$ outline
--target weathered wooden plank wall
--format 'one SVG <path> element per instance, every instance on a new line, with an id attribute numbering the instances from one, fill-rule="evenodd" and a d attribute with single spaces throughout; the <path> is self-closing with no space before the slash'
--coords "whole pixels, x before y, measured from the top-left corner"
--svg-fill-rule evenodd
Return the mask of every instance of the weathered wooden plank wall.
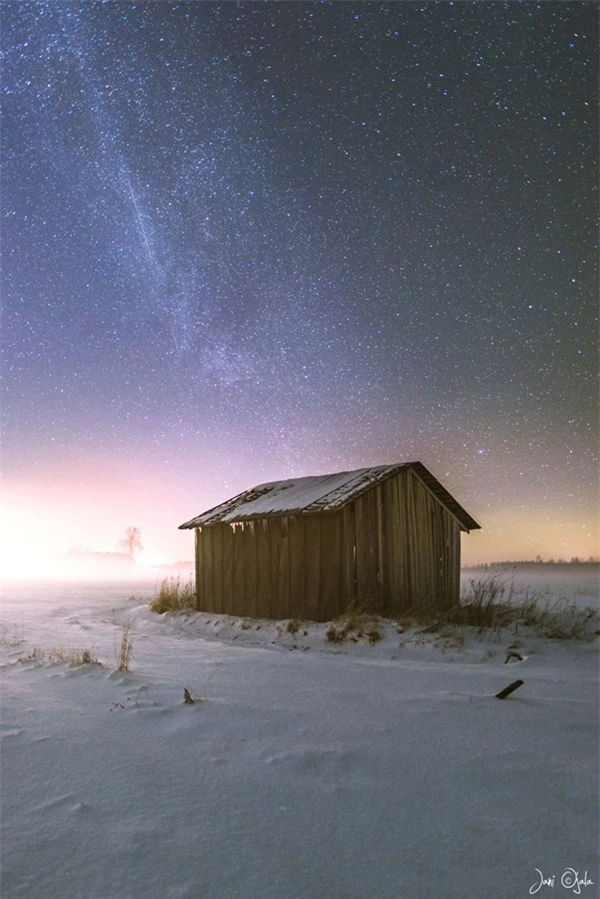
<path id="1" fill-rule="evenodd" d="M 245 569 L 246 561 L 244 531 L 244 525 L 236 525 L 232 527 L 233 533 L 233 579 L 231 601 L 231 609 L 230 613 L 239 616 L 245 616 Z"/>
<path id="2" fill-rule="evenodd" d="M 256 611 L 257 617 L 271 618 L 271 542 L 266 521 L 264 519 L 256 522 L 255 536 L 257 543 L 257 586 Z"/>
<path id="3" fill-rule="evenodd" d="M 245 558 L 244 599 L 244 614 L 250 617 L 257 617 L 258 562 L 258 547 L 257 530 L 260 525 L 260 521 L 251 521 L 244 525 L 242 531 L 243 539 L 245 543 Z"/>
<path id="4" fill-rule="evenodd" d="M 280 518 L 281 538 L 278 566 L 278 585 L 275 603 L 276 617 L 280 617 L 284 618 L 293 617 L 293 614 L 290 609 L 290 542 L 288 522 L 288 517 Z"/>
<path id="5" fill-rule="evenodd" d="M 341 543 L 342 605 L 345 609 L 354 599 L 356 592 L 356 557 L 355 534 L 355 504 L 350 504 L 342 508 L 341 519 Z"/>
<path id="6" fill-rule="evenodd" d="M 387 611 L 391 614 L 392 610 L 396 609 L 404 594 L 404 543 L 402 539 L 398 478 L 390 478 L 381 485 L 382 495 L 382 546 L 384 562 L 382 576 L 383 591 L 387 599 Z"/>
<path id="7" fill-rule="evenodd" d="M 312 620 L 330 620 L 354 602 L 371 604 L 387 615 L 399 615 L 415 608 L 432 610 L 448 608 L 458 601 L 460 574 L 460 528 L 458 522 L 412 470 L 406 470 L 376 486 L 336 513 L 263 519 L 236 525 L 218 524 L 196 529 L 196 566 L 197 608 L 207 611 L 253 617 L 287 618 L 296 617 Z"/>
<path id="8" fill-rule="evenodd" d="M 223 529 L 220 527 L 216 528 L 212 528 L 212 570 L 213 580 L 212 584 L 213 606 L 213 611 L 220 614 L 223 591 L 222 577 L 223 579 L 223 556 L 222 535 Z"/>
<path id="9" fill-rule="evenodd" d="M 458 601 L 460 573 L 460 527 L 451 513 L 443 507 L 413 471 L 401 472 L 406 482 L 407 562 L 408 576 L 405 580 L 406 596 L 410 606 L 430 610 L 448 608 Z"/>
<path id="10" fill-rule="evenodd" d="M 342 518 L 340 514 L 324 515 L 319 517 L 320 527 L 320 543 L 319 582 L 320 588 L 319 619 L 326 620 L 337 617 L 344 610 L 343 594 L 341 528 Z"/>
<path id="11" fill-rule="evenodd" d="M 323 516 L 304 516 L 302 519 L 304 534 L 305 563 L 303 592 L 306 611 L 305 615 L 310 620 L 318 620 L 322 615 L 322 609 L 324 602 L 321 580 L 321 562 L 322 548 L 321 525 Z"/>
<path id="12" fill-rule="evenodd" d="M 202 542 L 202 528 L 195 528 L 195 573 L 196 595 L 196 609 L 201 610 L 204 608 L 205 602 L 202 586 L 202 567 L 203 563 Z"/>
<path id="13" fill-rule="evenodd" d="M 282 525 L 280 519 L 274 519 L 268 523 L 267 533 L 270 544 L 270 613 L 269 617 L 276 618 L 279 606 L 280 572 L 280 562 L 283 551 L 283 538 Z"/>
<path id="14" fill-rule="evenodd" d="M 304 521 L 302 517 L 290 517 L 288 519 L 289 563 L 289 569 L 288 586 L 289 594 L 286 606 L 287 612 L 285 617 L 298 617 L 298 610 L 305 608 L 304 577 L 304 571 L 308 563 L 305 551 L 305 542 Z"/>
<path id="15" fill-rule="evenodd" d="M 224 614 L 228 612 L 232 602 L 234 577 L 233 572 L 234 565 L 233 530 L 229 525 L 217 525 L 221 531 L 222 561 L 221 560 L 222 572 L 222 592 L 219 603 L 219 612 Z"/>

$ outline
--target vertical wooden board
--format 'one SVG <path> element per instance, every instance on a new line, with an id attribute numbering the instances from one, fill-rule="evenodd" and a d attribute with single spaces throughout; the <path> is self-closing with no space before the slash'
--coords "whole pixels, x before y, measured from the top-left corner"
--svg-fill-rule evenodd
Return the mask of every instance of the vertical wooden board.
<path id="1" fill-rule="evenodd" d="M 202 611 L 204 598 L 203 593 L 202 570 L 202 528 L 195 528 L 195 572 L 196 594 L 196 608 L 198 611 Z"/>
<path id="2" fill-rule="evenodd" d="M 439 514 L 439 503 L 424 486 L 419 479 L 413 475 L 414 487 L 414 499 L 416 514 L 416 538 L 418 553 L 417 563 L 419 570 L 421 589 L 421 606 L 431 612 L 441 607 L 444 603 L 443 588 L 443 582 L 440 575 L 443 555 L 442 537 L 440 529 L 441 521 Z"/>
<path id="3" fill-rule="evenodd" d="M 448 601 L 447 579 L 448 571 L 448 560 L 446 542 L 446 531 L 443 510 L 439 504 L 433 504 L 436 506 L 435 511 L 435 522 L 434 535 L 435 557 L 437 565 L 436 572 L 436 589 L 441 607 L 446 608 Z"/>
<path id="4" fill-rule="evenodd" d="M 364 505 L 363 497 L 360 497 L 353 502 L 354 511 L 355 531 L 355 566 L 356 588 L 356 596 L 359 601 L 364 598 L 366 583 L 365 572 L 366 566 L 367 542 L 367 538 L 365 526 Z"/>
<path id="5" fill-rule="evenodd" d="M 364 518 L 364 533 L 365 545 L 364 550 L 365 568 L 364 572 L 365 596 L 369 602 L 377 602 L 378 598 L 376 535 L 377 524 L 375 494 L 371 489 L 363 496 Z"/>
<path id="6" fill-rule="evenodd" d="M 430 604 L 429 585 L 429 571 L 430 549 L 427 542 L 427 511 L 426 500 L 421 491 L 421 485 L 411 472 L 413 485 L 413 503 L 414 525 L 415 555 L 419 573 L 420 595 L 420 608 L 429 608 Z"/>
<path id="7" fill-rule="evenodd" d="M 451 551 L 452 547 L 447 526 L 446 517 L 444 512 L 440 507 L 439 512 L 440 521 L 439 526 L 439 536 L 441 556 L 441 561 L 439 577 L 440 591 L 444 607 L 449 608 L 452 604 L 452 555 Z"/>
<path id="8" fill-rule="evenodd" d="M 381 596 L 380 583 L 378 574 L 379 568 L 378 533 L 378 513 L 376 489 L 372 489 L 365 495 L 366 505 L 366 534 L 368 550 L 367 557 L 368 562 L 367 577 L 367 596 L 374 601 L 377 609 L 381 609 Z"/>
<path id="9" fill-rule="evenodd" d="M 357 579 L 357 598 L 359 602 L 363 602 L 367 599 L 370 587 L 369 571 L 370 567 L 370 542 L 371 536 L 369 532 L 369 494 L 365 494 L 356 501 L 355 511 L 356 515 Z"/>
<path id="10" fill-rule="evenodd" d="M 426 512 L 427 547 L 428 590 L 430 603 L 436 606 L 443 602 L 443 598 L 440 594 L 439 574 L 440 570 L 440 552 L 441 548 L 437 533 L 438 529 L 437 524 L 437 510 L 432 496 L 427 491 L 426 500 L 427 505 Z"/>
<path id="11" fill-rule="evenodd" d="M 432 511 L 431 519 L 432 525 L 433 565 L 436 592 L 440 603 L 445 609 L 447 606 L 447 593 L 445 585 L 444 571 L 445 567 L 445 548 L 443 512 L 441 505 L 430 496 Z"/>
<path id="12" fill-rule="evenodd" d="M 381 602 L 381 610 L 383 614 L 388 614 L 389 598 L 389 583 L 387 575 L 386 544 L 386 532 L 383 511 L 383 484 L 378 484 L 375 489 L 375 493 L 377 522 L 375 539 L 376 541 L 377 565 L 377 580 L 379 587 Z"/>
<path id="13" fill-rule="evenodd" d="M 321 584 L 321 522 L 323 515 L 316 514 L 302 517 L 304 536 L 303 556 L 304 560 L 303 568 L 304 572 L 303 592 L 304 596 L 303 606 L 304 610 L 303 617 L 313 621 L 324 620 L 320 615 L 322 589 Z"/>
<path id="14" fill-rule="evenodd" d="M 244 587 L 245 607 L 245 614 L 251 617 L 257 617 L 257 583 L 258 551 L 257 530 L 260 525 L 260 521 L 252 521 L 245 524 L 244 528 L 245 548 L 245 563 L 246 575 Z"/>
<path id="15" fill-rule="evenodd" d="M 392 614 L 393 604 L 393 593 L 394 583 L 392 559 L 390 554 L 391 534 L 389 511 L 389 480 L 379 485 L 378 504 L 378 535 L 380 559 L 379 574 L 386 605 L 386 613 Z"/>
<path id="16" fill-rule="evenodd" d="M 388 614 L 394 615 L 399 611 L 402 592 L 400 561 L 400 552 L 398 542 L 398 525 L 397 494 L 395 483 L 397 476 L 387 480 L 381 485 L 382 495 L 382 509 L 384 540 L 384 563 L 383 582 L 387 590 L 388 602 Z"/>
<path id="17" fill-rule="evenodd" d="M 217 524 L 211 527 L 212 533 L 212 561 L 213 583 L 213 611 L 217 613 L 221 613 L 222 607 L 222 539 L 223 524 Z"/>
<path id="18" fill-rule="evenodd" d="M 394 542 L 394 562 L 396 582 L 396 604 L 397 614 L 401 614 L 407 611 L 411 603 L 410 594 L 411 590 L 408 571 L 407 538 L 404 502 L 405 487 L 407 472 L 403 471 L 393 479 L 393 503 L 394 507 L 393 520 Z"/>
<path id="19" fill-rule="evenodd" d="M 407 523 L 408 565 L 411 584 L 411 605 L 422 608 L 422 592 L 418 553 L 414 482 L 414 477 L 411 471 L 407 471 L 407 477 L 405 495 L 405 514 Z"/>
<path id="20" fill-rule="evenodd" d="M 355 528 L 355 503 L 350 503 L 342 509 L 342 534 L 341 538 L 342 548 L 342 611 L 345 611 L 348 606 L 353 603 L 356 595 L 356 551 Z"/>
<path id="21" fill-rule="evenodd" d="M 434 564 L 434 546 L 431 538 L 430 519 L 430 504 L 432 498 L 428 491 L 424 489 L 422 483 L 413 475 L 415 483 L 415 497 L 417 516 L 417 526 L 416 537 L 418 556 L 421 574 L 422 594 L 422 602 L 427 609 L 432 610 L 437 600 L 433 578 Z"/>
<path id="22" fill-rule="evenodd" d="M 445 606 L 449 609 L 458 603 L 459 584 L 455 580 L 455 541 L 457 536 L 460 544 L 460 530 L 451 517 L 445 510 L 440 509 L 441 523 L 441 538 L 443 545 L 443 563 L 441 575 L 440 575 L 445 595 Z"/>
<path id="23" fill-rule="evenodd" d="M 451 536 L 450 540 L 451 552 L 451 571 L 449 575 L 449 583 L 451 599 L 450 606 L 458 604 L 460 597 L 460 577 L 461 555 L 461 531 L 459 525 L 448 516 L 448 520 L 451 527 Z"/>
<path id="24" fill-rule="evenodd" d="M 446 594 L 443 575 L 444 561 L 443 522 L 441 516 L 441 508 L 438 502 L 433 501 L 433 497 L 429 496 L 429 528 L 431 549 L 430 554 L 430 561 L 432 590 L 436 603 L 440 608 L 445 607 L 446 599 Z"/>
<path id="25" fill-rule="evenodd" d="M 220 610 L 222 614 L 232 614 L 233 606 L 233 532 L 230 524 L 224 524 L 222 528 L 221 539 L 222 565 L 222 602 Z"/>
<path id="26" fill-rule="evenodd" d="M 398 509 L 398 531 L 400 547 L 400 554 L 402 561 L 402 584 L 403 594 L 402 611 L 406 612 L 414 606 L 415 600 L 413 593 L 413 581 L 411 565 L 410 519 L 408 513 L 408 483 L 409 473 L 406 469 L 396 480 L 397 505 Z"/>
<path id="27" fill-rule="evenodd" d="M 233 529 L 233 582 L 232 601 L 232 614 L 243 617 L 246 613 L 245 606 L 245 596 L 244 591 L 246 571 L 245 570 L 245 545 L 243 525 L 237 524 Z"/>
<path id="28" fill-rule="evenodd" d="M 384 579 L 387 584 L 388 594 L 388 614 L 393 615 L 398 614 L 401 606 L 402 589 L 400 563 L 400 556 L 398 542 L 398 512 L 397 505 L 396 476 L 382 483 L 384 528 L 385 534 L 385 572 Z"/>
<path id="29" fill-rule="evenodd" d="M 358 498 L 356 510 L 357 532 L 357 563 L 358 597 L 359 601 L 365 601 L 369 596 L 371 586 L 370 579 L 371 542 L 369 506 L 370 492 Z"/>
<path id="30" fill-rule="evenodd" d="M 278 568 L 277 605 L 274 618 L 290 618 L 290 558 L 289 535 L 289 521 L 288 517 L 282 517 L 279 521 L 281 531 L 280 550 L 278 562 Z"/>
<path id="31" fill-rule="evenodd" d="M 257 572 L 256 603 L 257 617 L 270 618 L 270 599 L 271 585 L 269 523 L 267 519 L 263 519 L 256 522 L 255 535 L 257 546 Z"/>
<path id="32" fill-rule="evenodd" d="M 440 578 L 440 602 L 445 609 L 451 608 L 455 603 L 453 595 L 454 593 L 454 545 L 452 530 L 450 523 L 449 517 L 440 507 L 440 540 L 442 545 L 443 557 L 443 563 L 441 567 Z"/>
<path id="33" fill-rule="evenodd" d="M 301 515 L 288 517 L 289 565 L 289 600 L 287 617 L 294 618 L 307 618 L 306 609 L 305 582 L 305 568 L 306 564 L 305 547 L 305 520 Z"/>
<path id="34" fill-rule="evenodd" d="M 200 588 L 202 599 L 201 611 L 205 613 L 210 605 L 210 596 L 207 596 L 206 589 L 206 568 L 210 563 L 210 555 L 207 551 L 206 527 L 201 528 L 198 536 L 199 550 L 199 556 L 200 560 L 198 573 Z"/>
<path id="35" fill-rule="evenodd" d="M 269 576 L 269 610 L 268 617 L 275 619 L 279 617 L 278 613 L 280 606 L 278 595 L 279 585 L 279 568 L 282 551 L 282 530 L 279 518 L 272 518 L 267 520 L 267 532 L 269 544 L 269 561 L 270 565 Z"/>
<path id="36" fill-rule="evenodd" d="M 202 569 L 203 599 L 203 611 L 210 612 L 214 611 L 213 603 L 212 584 L 212 534 L 210 526 L 203 528 L 201 537 L 202 541 L 202 558 L 203 562 Z"/>
<path id="37" fill-rule="evenodd" d="M 343 610 L 343 590 L 341 562 L 342 558 L 341 543 L 341 513 L 333 514 L 322 515 L 320 522 L 320 601 L 317 620 L 324 621 L 330 620 L 341 614 Z"/>

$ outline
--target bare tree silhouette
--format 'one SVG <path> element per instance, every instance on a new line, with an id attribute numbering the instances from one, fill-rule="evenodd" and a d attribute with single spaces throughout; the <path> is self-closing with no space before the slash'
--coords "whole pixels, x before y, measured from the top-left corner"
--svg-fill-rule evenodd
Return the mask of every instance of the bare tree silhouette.
<path id="1" fill-rule="evenodd" d="M 126 530 L 125 535 L 119 542 L 119 547 L 123 549 L 133 557 L 136 552 L 142 550 L 143 546 L 141 540 L 141 533 L 139 527 L 128 527 Z"/>

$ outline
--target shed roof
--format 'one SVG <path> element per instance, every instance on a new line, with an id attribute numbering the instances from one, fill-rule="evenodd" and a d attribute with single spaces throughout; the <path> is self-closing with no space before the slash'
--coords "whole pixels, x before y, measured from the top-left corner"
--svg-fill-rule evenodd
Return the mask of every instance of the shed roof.
<path id="1" fill-rule="evenodd" d="M 436 497 L 457 519 L 462 529 L 467 531 L 481 527 L 458 503 L 419 461 L 359 469 L 354 471 L 289 479 L 261 484 L 240 494 L 180 525 L 180 529 L 190 529 L 211 524 L 244 522 L 263 518 L 336 511 L 377 484 L 405 469 L 411 468 Z"/>

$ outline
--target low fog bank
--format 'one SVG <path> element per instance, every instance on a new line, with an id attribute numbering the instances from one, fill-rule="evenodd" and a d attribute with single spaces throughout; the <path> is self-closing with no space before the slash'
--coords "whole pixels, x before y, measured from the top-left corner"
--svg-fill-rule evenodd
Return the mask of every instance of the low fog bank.
<path id="1" fill-rule="evenodd" d="M 20 577 L 3 577 L 1 581 L 3 611 L 7 610 L 7 602 L 13 601 L 25 605 L 30 600 L 45 602 L 72 599 L 79 601 L 96 600 L 104 602 L 109 595 L 124 595 L 150 600 L 158 586 L 165 579 L 180 579 L 183 584 L 194 578 L 194 567 L 192 562 L 181 562 L 170 565 L 133 565 L 124 570 L 116 570 L 103 566 L 91 566 L 84 569 L 76 566 L 63 566 L 50 572 L 22 573 Z M 463 568 L 461 572 L 461 590 L 468 593 L 472 581 L 478 582 L 496 578 L 504 588 L 503 599 L 510 595 L 516 599 L 535 596 L 539 601 L 552 603 L 564 600 L 574 603 L 581 608 L 600 605 L 600 563 L 564 564 L 511 563 L 502 565 L 492 565 Z"/>
<path id="2" fill-rule="evenodd" d="M 22 566 L 15 570 L 9 569 L 1 578 L 3 585 L 29 583 L 35 584 L 42 582 L 55 584 L 75 582 L 79 583 L 100 582 L 111 584 L 145 581 L 155 582 L 166 577 L 178 577 L 187 578 L 194 575 L 194 562 L 149 565 L 139 564 L 134 561 L 129 562 L 97 561 L 92 559 L 84 561 L 62 558 L 31 567 Z"/>

